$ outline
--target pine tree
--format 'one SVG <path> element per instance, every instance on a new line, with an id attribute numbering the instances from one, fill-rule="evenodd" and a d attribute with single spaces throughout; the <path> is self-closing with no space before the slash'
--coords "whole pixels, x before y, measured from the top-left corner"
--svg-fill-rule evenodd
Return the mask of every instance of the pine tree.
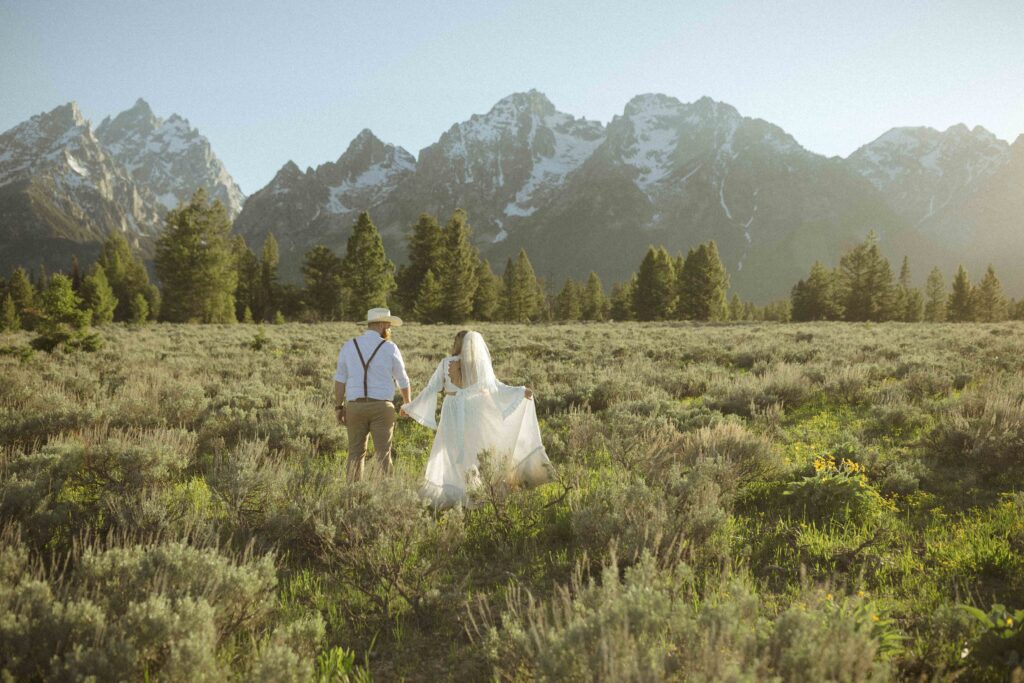
<path id="1" fill-rule="evenodd" d="M 237 278 L 236 264 L 229 238 L 231 223 L 226 210 L 219 200 L 208 201 L 206 190 L 198 189 L 188 203 L 168 212 L 165 219 L 166 227 L 157 242 L 154 261 L 157 273 L 163 286 L 162 318 L 172 322 L 228 323 L 237 321 L 234 300 Z"/>
<path id="2" fill-rule="evenodd" d="M 974 311 L 974 319 L 983 322 L 999 322 L 1007 319 L 1008 313 L 1008 306 L 999 280 L 992 265 L 990 263 L 985 274 L 975 292 L 973 297 Z"/>
<path id="3" fill-rule="evenodd" d="M 147 298 L 141 292 L 137 292 L 134 296 L 131 302 L 129 312 L 129 322 L 135 324 L 145 324 L 148 320 L 150 316 L 149 304 Z"/>
<path id="4" fill-rule="evenodd" d="M 486 321 L 494 320 L 498 313 L 501 288 L 501 280 L 492 270 L 489 262 L 485 259 L 478 263 L 476 275 L 477 287 L 473 304 L 473 318 L 477 320 Z"/>
<path id="5" fill-rule="evenodd" d="M 554 320 L 554 297 L 548 294 L 546 282 L 542 277 L 535 277 L 536 286 L 535 291 L 535 299 L 537 303 L 537 310 L 534 316 L 531 317 L 531 321 L 538 322 L 550 322 Z"/>
<path id="6" fill-rule="evenodd" d="M 159 313 L 161 297 L 158 289 L 150 282 L 148 273 L 140 257 L 134 254 L 123 235 L 115 232 L 110 234 L 105 241 L 96 263 L 102 266 L 118 304 L 115 310 L 115 321 L 132 320 L 131 303 L 138 292 L 146 298 L 149 317 L 155 318 Z"/>
<path id="7" fill-rule="evenodd" d="M 622 283 L 615 283 L 612 288 L 609 299 L 609 314 L 612 320 L 619 321 L 628 321 L 637 319 L 635 313 L 633 306 L 634 296 L 637 283 L 637 275 L 634 273 L 629 281 Z"/>
<path id="8" fill-rule="evenodd" d="M 924 312 L 924 318 L 929 322 L 942 322 L 946 320 L 946 311 L 947 303 L 944 280 L 941 272 L 938 267 L 934 267 L 928 277 L 926 285 L 926 295 L 927 301 Z"/>
<path id="9" fill-rule="evenodd" d="M 99 325 L 110 324 L 113 320 L 115 310 L 118 302 L 108 281 L 102 266 L 97 263 L 93 266 L 91 273 L 86 276 L 81 286 L 81 295 L 85 306 L 92 311 L 92 320 L 94 324 Z"/>
<path id="10" fill-rule="evenodd" d="M 641 321 L 664 320 L 670 318 L 674 310 L 676 298 L 675 293 L 675 277 L 673 261 L 664 248 L 657 249 L 652 246 L 648 250 L 637 274 L 637 283 L 634 293 L 633 306 L 637 319 Z"/>
<path id="11" fill-rule="evenodd" d="M 73 290 L 77 293 L 81 292 L 82 280 L 80 267 L 77 255 L 72 255 L 72 261 L 70 271 L 70 277 Z"/>
<path id="12" fill-rule="evenodd" d="M 897 319 L 907 322 L 920 322 L 923 318 L 923 308 L 924 304 L 921 292 L 912 286 L 910 274 L 909 258 L 904 256 L 899 277 L 896 298 L 898 315 Z"/>
<path id="13" fill-rule="evenodd" d="M 743 304 L 738 294 L 734 293 L 730 301 L 729 308 L 729 319 L 733 321 L 738 321 L 743 320 L 743 315 L 744 309 Z"/>
<path id="14" fill-rule="evenodd" d="M 555 315 L 556 319 L 566 321 L 577 321 L 581 319 L 583 307 L 582 303 L 583 295 L 582 287 L 577 283 L 571 279 L 567 279 L 561 291 L 557 296 L 555 302 Z"/>
<path id="15" fill-rule="evenodd" d="M 15 331 L 21 329 L 21 322 L 17 312 L 13 297 L 10 293 L 7 293 L 4 298 L 2 306 L 0 309 L 0 330 L 5 331 Z"/>
<path id="16" fill-rule="evenodd" d="M 958 268 L 952 286 L 952 290 L 948 297 L 947 304 L 947 318 L 952 322 L 968 322 L 974 320 L 973 289 L 966 270 L 962 264 Z"/>
<path id="17" fill-rule="evenodd" d="M 697 312 L 696 298 L 700 289 L 699 276 L 700 268 L 698 264 L 698 249 L 690 248 L 685 256 L 680 255 L 675 259 L 674 266 L 676 280 L 675 289 L 676 300 L 673 317 L 680 320 L 690 320 L 695 319 Z"/>
<path id="18" fill-rule="evenodd" d="M 520 251 L 515 261 L 508 259 L 503 277 L 503 283 L 501 297 L 501 318 L 506 321 L 519 322 L 529 321 L 540 313 L 541 303 L 539 296 L 540 288 L 534 271 L 525 250 Z"/>
<path id="19" fill-rule="evenodd" d="M 729 277 L 721 260 L 715 243 L 712 239 L 707 245 L 701 244 L 696 253 L 696 262 L 697 270 L 694 276 L 695 289 L 690 305 L 693 320 L 721 320 L 726 318 L 728 310 L 726 296 L 729 285 Z"/>
<path id="20" fill-rule="evenodd" d="M 608 302 L 605 296 L 602 283 L 596 272 L 591 272 L 582 295 L 581 317 L 585 320 L 602 321 L 607 317 L 608 307 Z"/>
<path id="21" fill-rule="evenodd" d="M 806 281 L 801 279 L 793 289 L 791 298 L 792 320 L 797 321 L 836 320 L 842 319 L 842 309 L 837 297 L 836 274 L 826 269 L 820 262 L 816 261 L 813 265 Z"/>
<path id="22" fill-rule="evenodd" d="M 476 291 L 476 272 L 478 257 L 476 250 L 470 243 L 471 230 L 468 224 L 466 213 L 461 209 L 457 209 L 445 227 L 443 235 L 444 246 L 441 257 L 441 270 L 439 279 L 442 295 L 442 314 L 445 321 L 452 323 L 461 323 L 468 319 L 473 311 L 474 296 Z"/>
<path id="23" fill-rule="evenodd" d="M 902 319 L 906 322 L 921 322 L 924 318 L 924 303 L 923 296 L 920 290 L 916 288 L 910 288 L 906 293 L 904 299 L 904 311 Z"/>
<path id="24" fill-rule="evenodd" d="M 779 322 L 788 322 L 792 319 L 791 303 L 788 298 L 765 305 L 760 318 L 766 321 Z"/>
<path id="25" fill-rule="evenodd" d="M 41 295 L 48 290 L 50 282 L 50 278 L 44 263 L 39 263 L 37 275 L 34 282 L 37 293 Z"/>
<path id="26" fill-rule="evenodd" d="M 891 266 L 879 250 L 877 237 L 872 230 L 865 241 L 843 255 L 840 260 L 838 281 L 840 294 L 839 298 L 844 311 L 844 319 L 850 321 L 879 321 L 891 319 L 897 316 L 896 291 Z"/>
<path id="27" fill-rule="evenodd" d="M 441 287 L 432 270 L 428 270 L 421 283 L 420 292 L 413 309 L 416 319 L 425 323 L 431 323 L 443 320 L 444 314 L 442 292 Z"/>
<path id="28" fill-rule="evenodd" d="M 895 319 L 903 321 L 907 303 L 908 294 L 911 287 L 910 278 L 909 257 L 904 255 L 894 295 L 894 303 L 895 309 L 899 312 Z"/>
<path id="29" fill-rule="evenodd" d="M 428 271 L 433 271 L 436 278 L 440 273 L 440 265 L 444 247 L 442 230 L 436 218 L 423 212 L 408 239 L 408 264 L 402 267 L 397 276 L 397 299 L 402 311 L 411 311 L 419 295 L 424 277 Z"/>
<path id="30" fill-rule="evenodd" d="M 343 276 L 348 296 L 346 303 L 346 316 L 353 320 L 361 320 L 368 310 L 375 307 L 383 307 L 387 305 L 388 297 L 395 288 L 394 265 L 386 256 L 380 236 L 368 213 L 364 211 L 359 215 L 348 240 L 346 254 L 342 263 Z"/>
<path id="31" fill-rule="evenodd" d="M 41 296 L 42 315 L 37 328 L 39 335 L 30 341 L 31 346 L 39 350 L 51 351 L 60 346 L 70 349 L 95 350 L 101 345 L 97 335 L 88 329 L 92 311 L 82 309 L 82 299 L 74 292 L 70 278 L 62 274 L 57 274 L 48 280 L 49 284 Z"/>
<path id="32" fill-rule="evenodd" d="M 337 320 L 342 317 L 344 309 L 344 283 L 342 275 L 342 260 L 329 248 L 323 245 L 317 245 L 306 253 L 302 269 L 305 286 L 305 300 L 319 320 Z"/>
<path id="33" fill-rule="evenodd" d="M 258 285 L 252 303 L 253 314 L 258 320 L 270 321 L 278 307 L 278 291 L 279 287 L 278 276 L 279 252 L 277 242 L 272 233 L 268 233 L 263 243 L 260 260 Z"/>
<path id="34" fill-rule="evenodd" d="M 36 305 L 37 296 L 27 272 L 19 266 L 13 272 L 7 286 L 7 290 L 13 301 L 16 312 L 20 320 L 21 327 L 27 330 L 33 330 L 39 317 L 38 307 Z"/>
<path id="35" fill-rule="evenodd" d="M 254 319 L 250 307 L 246 306 L 243 311 L 241 316 L 240 321 L 245 324 L 254 324 Z"/>
<path id="36" fill-rule="evenodd" d="M 235 294 L 236 318 L 244 321 L 246 309 L 251 312 L 256 305 L 260 283 L 261 262 L 246 244 L 244 238 L 240 235 L 236 235 L 232 241 L 232 250 L 235 258 L 237 277 L 237 285 Z"/>

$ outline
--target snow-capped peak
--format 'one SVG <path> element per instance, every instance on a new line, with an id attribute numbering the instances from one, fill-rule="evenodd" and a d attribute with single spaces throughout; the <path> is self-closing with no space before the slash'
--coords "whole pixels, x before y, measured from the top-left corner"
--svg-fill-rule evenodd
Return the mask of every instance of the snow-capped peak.
<path id="1" fill-rule="evenodd" d="M 370 129 L 364 128 L 352 141 L 336 162 L 321 165 L 314 172 L 316 178 L 327 188 L 328 200 L 325 209 L 328 213 L 337 214 L 347 213 L 354 210 L 369 208 L 390 193 L 398 183 L 413 172 L 416 166 L 415 158 L 403 148 L 382 141 L 374 135 Z"/>
<path id="2" fill-rule="evenodd" d="M 139 98 L 131 108 L 120 113 L 112 119 L 106 118 L 97 129 L 97 136 L 115 158 L 127 168 L 133 179 L 149 187 L 164 209 L 170 209 L 187 200 L 197 187 L 204 187 L 212 197 L 220 199 L 232 217 L 240 213 L 244 195 L 213 152 L 207 139 L 189 124 L 188 120 L 177 114 L 172 114 L 166 119 L 158 118 L 144 99 Z"/>
<path id="3" fill-rule="evenodd" d="M 992 175 L 1010 159 L 1009 145 L 981 126 L 970 129 L 961 122 L 942 131 L 927 127 L 908 127 L 894 128 L 852 153 L 847 160 L 851 167 L 884 193 L 892 207 L 907 218 L 918 224 L 928 221 L 960 197 L 966 196 L 984 179 Z"/>

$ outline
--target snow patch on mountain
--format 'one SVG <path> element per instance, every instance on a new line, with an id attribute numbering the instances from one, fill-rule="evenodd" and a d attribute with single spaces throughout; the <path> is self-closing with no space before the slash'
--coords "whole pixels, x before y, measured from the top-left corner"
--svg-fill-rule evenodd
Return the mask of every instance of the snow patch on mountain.
<path id="1" fill-rule="evenodd" d="M 529 178 L 517 192 L 513 201 L 506 205 L 504 211 L 506 215 L 523 217 L 531 215 L 536 211 L 536 207 L 530 205 L 538 189 L 555 187 L 563 184 L 568 175 L 577 169 L 588 159 L 604 140 L 603 135 L 590 138 L 581 137 L 575 129 L 575 120 L 569 115 L 558 113 L 533 122 L 531 133 L 535 138 L 537 126 L 542 124 L 552 131 L 554 138 L 554 152 L 549 156 L 535 156 Z"/>
<path id="2" fill-rule="evenodd" d="M 223 165 L 213 152 L 208 140 L 189 124 L 188 120 L 174 113 L 165 120 L 156 116 L 141 97 L 133 107 L 103 121 L 97 129 L 97 136 L 112 156 L 122 163 L 134 180 L 148 187 L 165 207 L 187 201 L 198 187 L 204 187 L 210 195 L 223 203 L 232 218 L 240 212 L 245 197 Z"/>

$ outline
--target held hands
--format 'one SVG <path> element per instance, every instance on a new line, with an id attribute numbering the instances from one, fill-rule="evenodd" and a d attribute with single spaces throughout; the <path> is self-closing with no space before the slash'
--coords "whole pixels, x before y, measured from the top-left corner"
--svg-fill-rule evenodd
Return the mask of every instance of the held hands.
<path id="1" fill-rule="evenodd" d="M 531 389 L 529 388 L 525 388 L 524 394 L 526 399 L 531 400 L 532 400 L 534 395 Z"/>
<path id="2" fill-rule="evenodd" d="M 402 417 L 406 418 L 410 418 L 410 416 L 406 411 L 403 405 L 399 410 L 399 416 Z"/>

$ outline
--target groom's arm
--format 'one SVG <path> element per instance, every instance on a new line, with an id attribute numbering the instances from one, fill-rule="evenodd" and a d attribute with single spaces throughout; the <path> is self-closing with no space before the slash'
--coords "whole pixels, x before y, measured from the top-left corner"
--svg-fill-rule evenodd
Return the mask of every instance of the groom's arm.
<path id="1" fill-rule="evenodd" d="M 337 419 L 340 424 L 344 425 L 346 424 L 344 403 L 345 405 L 345 393 L 346 387 L 345 383 L 335 381 L 334 385 L 335 403 L 335 414 Z"/>
<path id="2" fill-rule="evenodd" d="M 398 387 L 402 397 L 403 404 L 407 404 L 411 402 L 411 384 L 405 368 L 404 361 L 400 351 L 396 346 L 395 348 L 392 372 L 392 376 Z M 404 411 L 400 409 L 400 415 L 404 415 Z"/>
<path id="3" fill-rule="evenodd" d="M 334 377 L 335 383 L 335 415 L 339 424 L 345 425 L 346 421 L 344 405 L 346 396 L 346 384 L 348 377 L 348 370 L 343 358 L 343 354 L 344 346 L 338 355 L 339 356 Z"/>

